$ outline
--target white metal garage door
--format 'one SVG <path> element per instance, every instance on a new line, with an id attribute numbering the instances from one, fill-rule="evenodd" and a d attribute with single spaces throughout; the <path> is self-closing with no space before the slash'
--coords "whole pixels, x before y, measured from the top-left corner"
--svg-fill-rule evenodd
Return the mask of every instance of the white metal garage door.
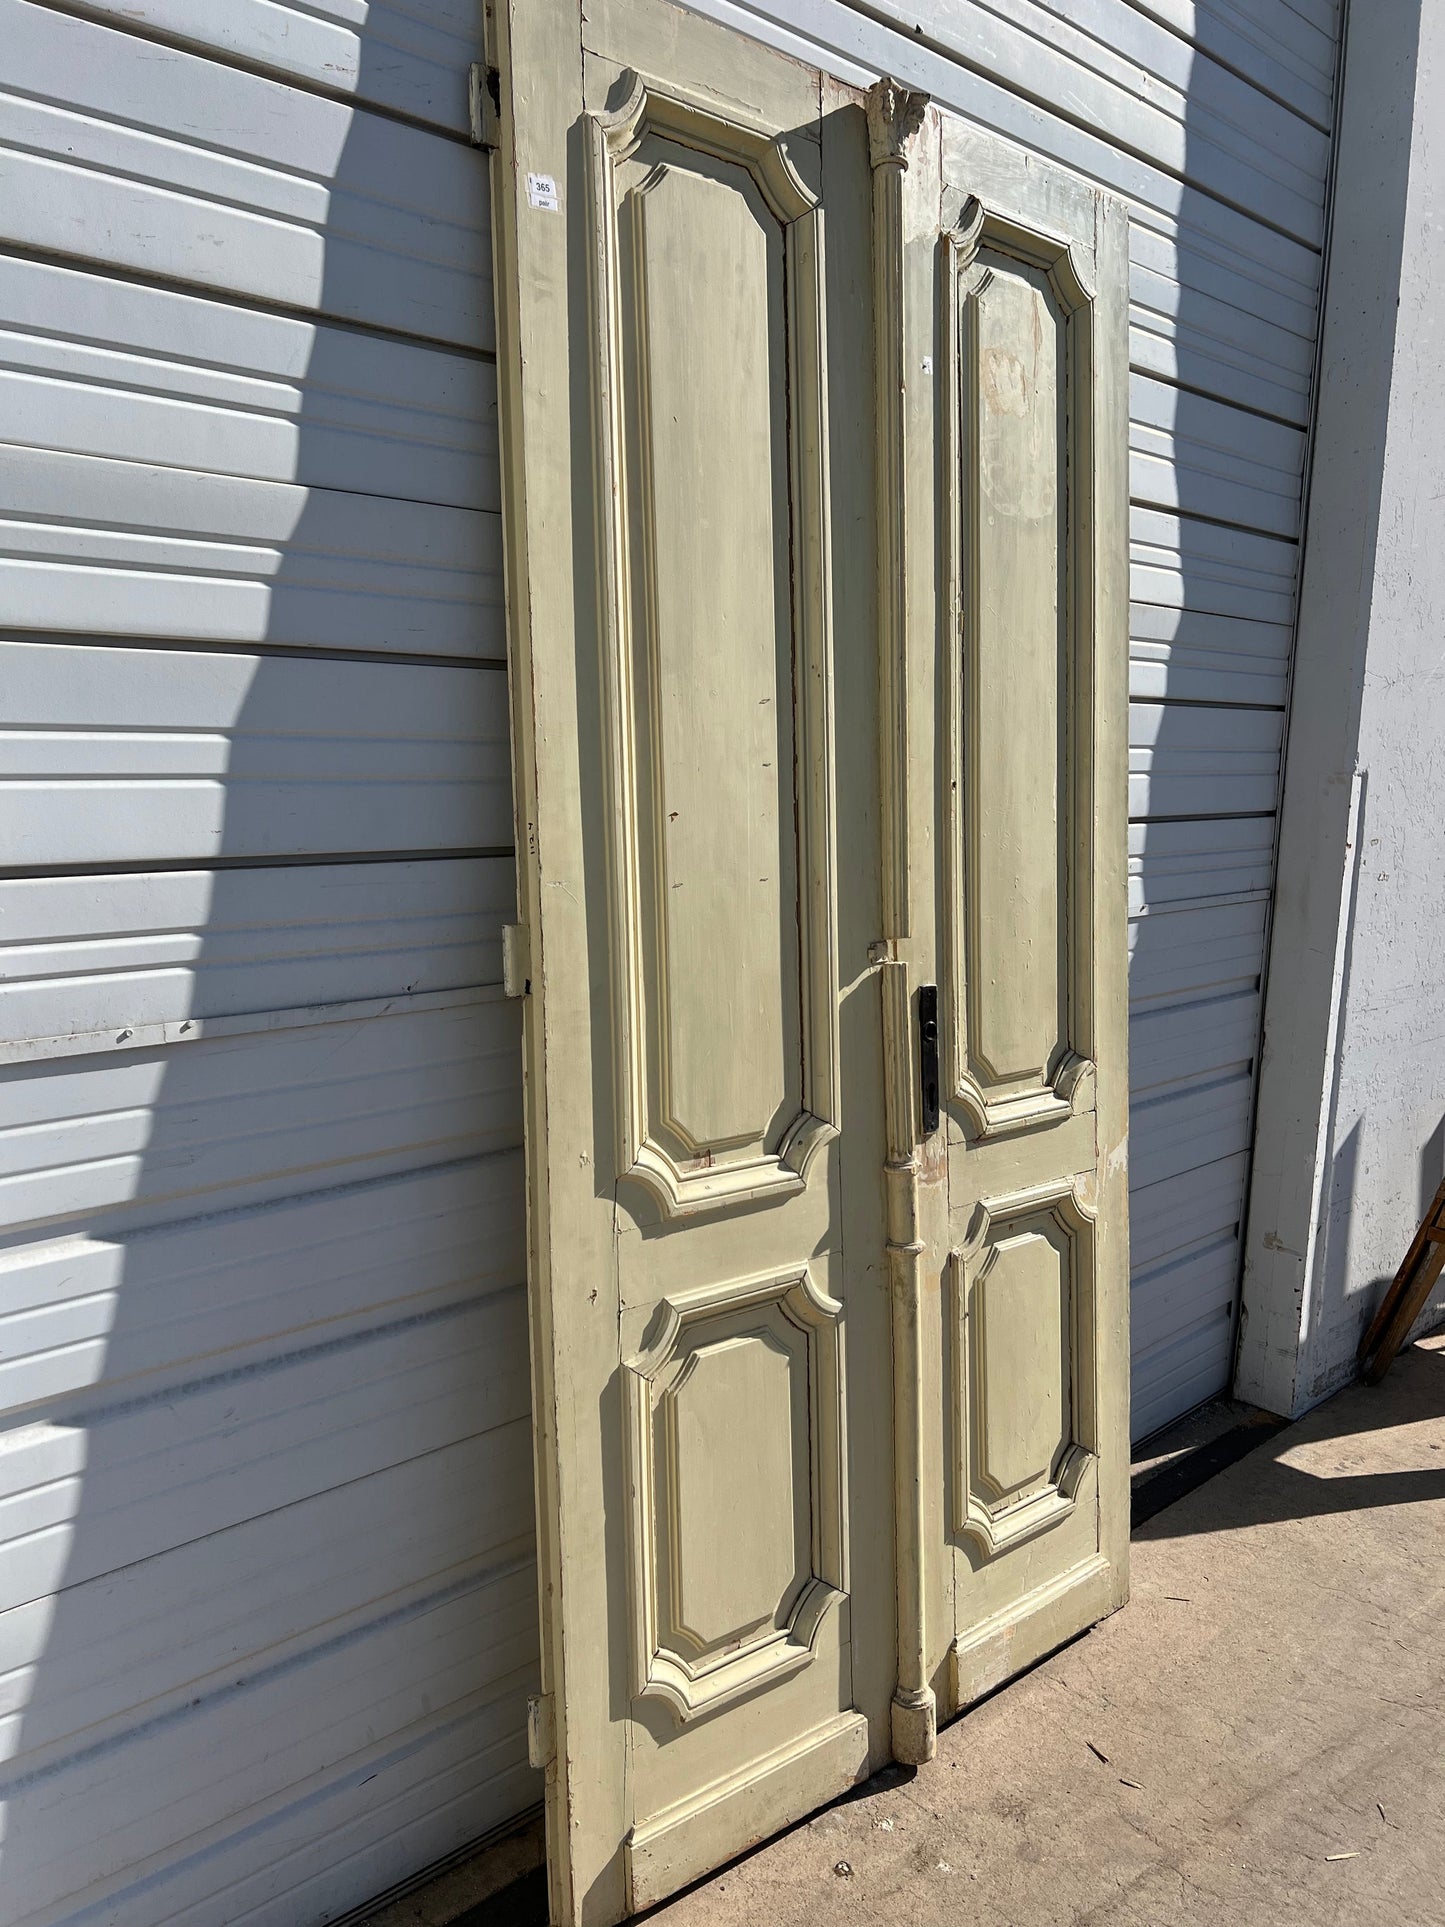
<path id="1" fill-rule="evenodd" d="M 1132 277 L 1131 1164 L 1135 1437 L 1143 1436 L 1227 1385 L 1231 1374 L 1284 715 L 1293 627 L 1303 468 L 1319 297 L 1338 22 L 1332 0 L 825 0 L 692 0 L 692 4 L 859 83 L 884 72 L 1105 186 L 1130 204 Z"/>
<path id="2" fill-rule="evenodd" d="M 466 71 L 480 44 L 480 0 L 390 6 L 350 0 L 130 0 L 73 11 L 0 0 L 0 678 L 6 719 L 0 933 L 5 969 L 0 1195 L 0 1920 L 298 1927 L 338 1914 L 535 1801 L 522 1732 L 536 1649 L 515 1007 L 500 999 L 499 929 L 512 896 L 485 161 L 467 142 Z"/>

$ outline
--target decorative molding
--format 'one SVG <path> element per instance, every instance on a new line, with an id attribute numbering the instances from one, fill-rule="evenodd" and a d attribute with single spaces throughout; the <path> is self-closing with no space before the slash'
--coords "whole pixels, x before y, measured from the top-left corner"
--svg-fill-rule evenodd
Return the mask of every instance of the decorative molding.
<path id="1" fill-rule="evenodd" d="M 885 77 L 869 89 L 866 103 L 872 168 L 877 562 L 880 739 L 882 965 L 879 971 L 884 1058 L 886 1252 L 892 1317 L 897 1618 L 897 1679 L 890 1712 L 893 1756 L 905 1764 L 921 1764 L 934 1756 L 937 1723 L 925 1607 L 930 1546 L 925 1496 L 925 1424 L 923 1408 L 923 1243 L 919 1235 L 916 1106 L 910 972 L 898 949 L 912 928 L 909 675 L 908 502 L 919 479 L 910 472 L 907 427 L 908 355 L 906 336 L 904 191 L 909 142 L 922 126 L 929 99 Z"/>
<path id="2" fill-rule="evenodd" d="M 1026 225 L 968 196 L 956 227 L 941 238 L 943 352 L 940 358 L 940 416 L 944 451 L 940 508 L 943 556 L 944 632 L 946 1034 L 949 1089 L 970 1133 L 979 1138 L 1045 1125 L 1091 1109 L 1094 1101 L 1093 1032 L 1092 776 L 1095 699 L 1094 627 L 1093 280 L 1079 250 L 1066 239 Z M 990 974 L 976 953 L 983 925 L 974 893 L 980 840 L 991 827 L 976 790 L 988 765 L 974 694 L 989 670 L 980 657 L 980 534 L 976 497 L 967 482 L 979 469 L 977 408 L 979 304 L 1000 271 L 1014 264 L 1041 274 L 1064 330 L 1062 420 L 1065 438 L 1062 645 L 1066 653 L 1058 805 L 1061 1022 L 1058 1035 L 1035 1071 L 990 1064 L 978 1043 L 982 989 L 1007 963 L 999 931 L 989 933 L 996 965 Z"/>
<path id="3" fill-rule="evenodd" d="M 803 181 L 777 136 L 760 124 L 734 112 L 721 113 L 718 103 L 675 86 L 661 87 L 632 72 L 622 104 L 609 114 L 587 117 L 602 136 L 613 164 L 632 157 L 648 133 L 655 133 L 706 154 L 744 167 L 754 177 L 773 215 L 785 226 L 817 210 L 818 200 Z"/>
<path id="4" fill-rule="evenodd" d="M 1069 1177 L 977 1205 L 965 1244 L 950 1254 L 953 1293 L 954 1491 L 952 1511 L 954 1532 L 974 1540 L 985 1559 L 1036 1535 L 1072 1512 L 1086 1474 L 1097 1459 L 1095 1216 L 1082 1181 Z M 991 1427 L 1008 1425 L 1016 1415 L 991 1413 L 986 1392 L 989 1287 L 1008 1289 L 999 1269 L 1004 1253 L 1029 1239 L 1041 1239 L 1058 1251 L 1063 1299 L 1057 1338 L 1067 1391 L 1062 1438 L 1048 1465 L 1020 1488 L 1006 1486 L 991 1471 Z"/>
<path id="5" fill-rule="evenodd" d="M 907 147 L 911 138 L 921 128 L 929 100 L 927 92 L 909 89 L 890 77 L 883 77 L 868 88 L 866 106 L 871 166 L 875 169 L 889 165 L 905 170 L 908 163 Z"/>
<path id="6" fill-rule="evenodd" d="M 662 1700 L 684 1724 L 811 1663 L 821 1624 L 846 1595 L 846 1521 L 841 1304 L 824 1293 L 805 1266 L 671 1295 L 660 1303 L 653 1344 L 623 1364 L 626 1451 L 631 1494 L 630 1551 L 635 1693 Z M 711 1648 L 680 1622 L 679 1460 L 675 1432 L 676 1412 L 703 1346 L 752 1337 L 787 1353 L 802 1381 L 793 1388 L 794 1405 L 806 1414 L 807 1482 L 791 1496 L 807 1515 L 811 1567 L 790 1598 L 761 1602 L 760 1630 Z M 745 1518 L 717 1522 L 717 1530 L 739 1532 L 738 1557 L 747 1556 Z"/>
<path id="7" fill-rule="evenodd" d="M 805 1189 L 817 1154 L 838 1130 L 837 970 L 826 375 L 821 209 L 778 137 L 730 110 L 676 88 L 661 88 L 633 74 L 622 104 L 613 113 L 587 116 L 599 618 L 602 643 L 604 728 L 613 795 L 607 827 L 614 1004 L 614 1054 L 621 1178 L 642 1186 L 666 1219 Z M 645 886 L 644 843 L 657 810 L 637 738 L 655 666 L 655 633 L 639 637 L 631 603 L 642 561 L 628 526 L 629 486 L 617 171 L 652 134 L 744 170 L 782 230 L 788 306 L 788 433 L 792 492 L 794 747 L 797 770 L 796 822 L 802 1078 L 799 1107 L 791 1119 L 744 1142 L 699 1143 L 669 1110 L 662 1024 L 668 988 L 656 890 Z M 636 184 L 645 194 L 675 163 L 663 160 Z"/>
<path id="8" fill-rule="evenodd" d="M 955 230 L 943 236 L 946 248 L 951 250 L 956 271 L 960 271 L 972 265 L 981 239 L 986 217 L 984 206 L 977 196 L 969 196 L 963 204 Z"/>
<path id="9" fill-rule="evenodd" d="M 969 195 L 962 204 L 956 226 L 942 237 L 958 272 L 971 267 L 983 245 L 1041 271 L 1052 281 L 1061 308 L 1068 314 L 1095 302 L 1097 295 L 1094 277 L 1085 263 L 1076 242 L 1019 221 L 1000 210 L 986 208 L 978 196 Z"/>
<path id="10" fill-rule="evenodd" d="M 870 87 L 866 100 L 873 176 L 875 427 L 877 458 L 877 580 L 880 671 L 880 715 L 884 931 L 892 939 L 906 938 L 911 928 L 910 853 L 908 790 L 909 751 L 907 649 L 908 618 L 907 513 L 910 479 L 906 434 L 907 359 L 905 346 L 903 189 L 908 143 L 921 127 L 929 98 L 885 78 Z M 911 1052 L 889 1052 L 889 1101 L 906 1109 L 912 1122 Z"/>

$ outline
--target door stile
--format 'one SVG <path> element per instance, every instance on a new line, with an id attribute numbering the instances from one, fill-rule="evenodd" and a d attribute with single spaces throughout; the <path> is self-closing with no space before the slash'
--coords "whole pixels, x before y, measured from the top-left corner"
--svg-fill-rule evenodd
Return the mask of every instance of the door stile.
<path id="1" fill-rule="evenodd" d="M 533 568 L 533 549 L 543 547 L 542 529 L 570 517 L 569 464 L 543 466 L 527 459 L 528 428 L 550 387 L 566 392 L 568 377 L 566 222 L 521 222 L 514 186 L 524 168 L 508 76 L 519 69 L 562 78 L 576 70 L 581 8 L 571 4 L 513 8 L 510 0 L 485 0 L 487 65 L 502 79 L 490 171 L 503 536 L 518 911 L 532 981 L 541 983 L 549 946 L 566 944 L 569 912 L 575 941 L 585 942 L 585 918 L 578 903 L 543 906 L 544 872 L 538 828 L 539 786 L 568 779 L 565 771 L 538 768 L 547 759 L 549 696 L 546 678 L 537 674 L 538 641 L 552 623 L 570 623 L 573 593 L 570 555 L 558 554 Z M 553 1165 L 567 1151 L 549 1124 L 546 1030 L 578 1037 L 587 1021 L 583 1009 L 564 1010 L 561 985 L 544 1006 L 527 982 L 523 999 L 522 1044 L 534 1498 L 538 1551 L 539 1694 L 529 1707 L 528 1748 L 531 1764 L 543 1772 L 549 1920 L 563 1923 L 577 1918 L 570 1759 L 604 1736 L 579 1733 L 569 1714 L 567 1616 L 597 1613 L 602 1601 L 588 1597 L 587 1546 L 564 1542 L 562 1519 L 578 1517 L 600 1494 L 578 1492 L 560 1449 L 569 1421 L 559 1394 L 553 1284 L 554 1248 L 564 1232 L 551 1211 Z M 580 96 L 570 87 L 540 89 L 527 131 L 529 152 L 564 156 Z M 621 1788 L 597 1789 L 621 1825 Z"/>
<path id="2" fill-rule="evenodd" d="M 911 166 L 937 139 L 936 116 L 923 135 L 928 97 L 885 77 L 870 88 L 866 101 L 872 174 L 877 474 L 877 536 L 882 938 L 872 948 L 879 975 L 884 1056 L 886 1257 L 892 1328 L 897 1672 L 890 1713 L 893 1756 L 902 1764 L 924 1764 L 936 1751 L 937 1701 L 932 1682 L 928 1597 L 932 1519 L 926 1362 L 929 1243 L 920 1220 L 918 1068 L 914 1042 L 915 825 L 919 822 L 912 793 L 915 742 L 920 716 L 911 617 L 919 605 L 912 565 L 917 533 L 911 508 L 931 527 L 932 466 L 917 469 L 916 399 L 927 386 L 913 375 L 914 304 L 908 292 L 911 225 L 921 177 Z"/>
<path id="3" fill-rule="evenodd" d="M 1100 1275 L 1110 1283 L 1097 1317 L 1100 1556 L 1108 1573 L 1106 1612 L 1128 1600 L 1131 1491 L 1130 1359 L 1129 1106 L 1128 1048 L 1129 1024 L 1127 921 L 1128 873 L 1128 724 L 1130 693 L 1128 524 L 1129 316 L 1129 213 L 1123 202 L 1101 195 L 1096 206 L 1095 243 L 1096 292 L 1095 379 L 1098 398 L 1094 444 L 1094 485 L 1101 505 L 1090 562 L 1098 627 L 1094 674 L 1094 757 L 1087 781 L 1099 913 L 1093 926 L 1094 1032 L 1111 1059 L 1107 1073 L 1097 1078 L 1095 1211 Z"/>

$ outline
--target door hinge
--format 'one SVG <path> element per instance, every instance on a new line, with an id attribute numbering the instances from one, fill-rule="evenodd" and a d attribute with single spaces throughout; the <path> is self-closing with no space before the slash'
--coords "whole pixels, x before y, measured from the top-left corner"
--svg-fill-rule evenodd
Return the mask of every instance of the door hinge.
<path id="1" fill-rule="evenodd" d="M 502 930 L 502 961 L 504 994 L 510 998 L 521 998 L 529 994 L 531 986 L 531 951 L 529 926 L 523 924 L 506 924 Z"/>
<path id="2" fill-rule="evenodd" d="M 500 144 L 500 71 L 489 59 L 471 64 L 468 79 L 468 90 L 471 140 L 474 145 L 487 150 L 495 150 Z"/>
<path id="3" fill-rule="evenodd" d="M 527 1704 L 527 1744 L 529 1765 L 535 1770 L 545 1770 L 553 1761 L 555 1754 L 555 1731 L 553 1715 L 554 1700 L 551 1694 L 530 1695 Z"/>

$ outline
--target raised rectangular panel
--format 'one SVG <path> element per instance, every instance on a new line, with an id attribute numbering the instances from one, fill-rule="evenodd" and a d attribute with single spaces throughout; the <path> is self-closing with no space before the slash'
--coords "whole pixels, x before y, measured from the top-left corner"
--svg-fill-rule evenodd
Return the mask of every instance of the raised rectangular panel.
<path id="1" fill-rule="evenodd" d="M 593 121 L 592 212 L 600 261 L 597 316 L 599 496 L 614 508 L 601 577 L 614 804 L 611 874 L 624 1170 L 647 1187 L 667 1214 L 802 1185 L 810 1154 L 833 1130 L 831 805 L 823 692 L 827 643 L 822 568 L 821 365 L 815 204 L 775 142 L 640 85 L 615 117 Z"/>
<path id="2" fill-rule="evenodd" d="M 1071 1510 L 1085 1472 L 1095 1454 L 1093 1220 L 1069 1181 L 979 1205 L 967 1244 L 952 1255 L 955 1301 L 954 1530 L 973 1539 L 987 1557 L 1048 1527 Z"/>
<path id="3" fill-rule="evenodd" d="M 796 1030 L 796 934 L 782 925 L 782 903 L 796 896 L 796 854 L 791 807 L 791 721 L 785 683 L 789 642 L 787 473 L 782 434 L 784 293 L 782 231 L 745 173 L 730 178 L 661 160 L 630 194 L 633 299 L 624 299 L 624 330 L 636 361 L 636 496 L 643 578 L 638 628 L 646 631 L 656 725 L 651 799 L 658 812 L 655 888 L 663 924 L 659 973 L 667 1121 L 682 1140 L 697 1148 L 757 1139 L 791 1095 L 784 1029 Z M 688 315 L 705 286 L 717 342 L 701 343 Z M 732 1035 L 735 1049 L 718 1051 L 721 1036 Z"/>
<path id="4" fill-rule="evenodd" d="M 1066 498 L 1058 432 L 1061 331 L 1055 305 L 1036 270 L 998 268 L 972 294 L 971 364 L 965 378 L 976 446 L 972 571 L 964 628 L 972 632 L 971 673 L 965 672 L 972 753 L 964 756 L 976 827 L 964 872 L 972 881 L 965 918 L 974 946 L 966 981 L 970 1067 L 981 1083 L 1041 1082 L 1066 1022 L 1061 969 L 1059 669 L 1061 616 L 1057 553 Z M 1007 931 L 1012 969 L 989 983 L 978 951 L 984 931 Z M 1011 746 L 1021 738 L 1029 744 L 1021 771 L 1012 765 Z"/>
<path id="5" fill-rule="evenodd" d="M 943 240 L 947 347 L 943 378 L 946 461 L 943 512 L 949 634 L 947 685 L 950 1022 L 953 1093 L 977 1134 L 1026 1126 L 1090 1104 L 1088 864 L 1072 860 L 1067 826 L 1089 820 L 1070 800 L 1086 794 L 1091 743 L 1093 601 L 1088 389 L 1092 376 L 1091 293 L 1067 246 L 990 215 L 974 200 L 960 228 Z"/>
<path id="6" fill-rule="evenodd" d="M 795 1351 L 780 1334 L 765 1328 L 700 1344 L 678 1376 L 667 1405 L 667 1456 L 674 1487 L 675 1540 L 670 1601 L 677 1635 L 700 1655 L 716 1653 L 748 1638 L 784 1617 L 807 1571 L 807 1511 L 795 1505 L 798 1466 L 806 1461 L 806 1416 L 803 1400 L 794 1397 Z M 718 1522 L 749 1518 L 750 1543 L 745 1561 L 732 1557 Z M 716 1449 L 735 1413 L 751 1417 L 745 1433 L 725 1455 Z"/>
<path id="7" fill-rule="evenodd" d="M 840 1305 L 820 1291 L 804 1268 L 674 1295 L 660 1306 L 660 1332 L 651 1348 L 624 1366 L 633 1508 L 632 1574 L 636 1693 L 663 1699 L 683 1722 L 808 1663 L 823 1617 L 843 1592 Z"/>

